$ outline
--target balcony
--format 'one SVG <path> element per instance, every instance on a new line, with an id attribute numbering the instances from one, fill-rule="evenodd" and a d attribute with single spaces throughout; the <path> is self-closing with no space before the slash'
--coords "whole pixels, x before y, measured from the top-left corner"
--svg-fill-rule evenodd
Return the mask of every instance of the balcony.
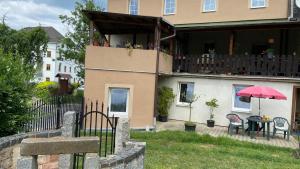
<path id="1" fill-rule="evenodd" d="M 97 69 L 101 70 L 120 71 L 128 72 L 149 73 L 156 73 L 156 66 L 157 50 L 132 49 L 122 48 L 115 48 L 95 46 L 87 46 L 86 53 L 86 60 L 85 64 L 87 69 Z M 159 73 L 168 74 L 172 73 L 172 57 L 169 55 L 161 52 L 159 62 Z"/>
<path id="2" fill-rule="evenodd" d="M 273 56 L 261 55 L 237 55 L 233 56 L 225 55 L 214 55 L 216 56 L 208 55 L 200 55 L 196 56 L 178 56 L 174 57 L 173 68 L 173 72 L 195 73 L 217 75 L 221 74 L 232 75 L 260 76 L 276 76 L 298 78 L 300 77 L 300 59 L 298 56 L 290 55 Z"/>

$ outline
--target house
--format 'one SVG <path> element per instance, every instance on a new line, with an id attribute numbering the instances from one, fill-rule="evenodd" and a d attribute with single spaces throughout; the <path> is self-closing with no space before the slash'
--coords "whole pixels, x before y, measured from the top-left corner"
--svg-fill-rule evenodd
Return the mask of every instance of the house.
<path id="1" fill-rule="evenodd" d="M 193 104 L 192 112 L 192 121 L 202 123 L 209 119 L 209 109 L 204 103 L 213 98 L 217 99 L 220 105 L 215 114 L 216 125 L 225 126 L 229 125 L 225 115 L 232 112 L 244 117 L 258 114 L 258 100 L 254 98 L 247 102 L 235 95 L 239 90 L 252 85 L 260 85 L 274 87 L 287 96 L 287 101 L 261 99 L 262 114 L 272 117 L 280 116 L 286 118 L 290 123 L 294 124 L 300 116 L 300 4 L 298 0 L 194 0 L 108 0 L 108 12 L 83 11 L 90 20 L 90 45 L 87 46 L 85 68 L 86 75 L 85 84 L 85 96 L 89 101 L 96 100 L 103 101 L 105 106 L 109 108 L 109 115 L 129 117 L 132 128 L 155 128 L 157 89 L 162 86 L 167 86 L 173 89 L 176 98 L 170 109 L 169 119 L 188 120 L 189 110 L 185 99 L 193 94 L 200 96 L 200 100 Z M 93 46 L 95 32 L 100 32 L 102 41 L 99 46 Z"/>
<path id="2" fill-rule="evenodd" d="M 68 75 L 69 79 L 68 79 L 70 83 L 81 82 L 81 78 L 77 76 L 78 68 L 78 64 L 74 62 L 76 61 L 70 60 L 65 59 L 61 57 L 60 58 L 59 50 L 61 43 L 60 41 L 63 39 L 63 35 L 56 30 L 55 28 L 51 27 L 40 27 L 47 33 L 49 40 L 47 46 L 47 50 L 43 55 L 43 62 L 41 68 L 41 69 L 37 74 L 35 80 L 36 82 L 49 81 L 56 81 L 60 80 L 56 77 L 59 74 L 64 74 Z M 31 28 L 25 28 L 28 29 L 33 29 Z"/>

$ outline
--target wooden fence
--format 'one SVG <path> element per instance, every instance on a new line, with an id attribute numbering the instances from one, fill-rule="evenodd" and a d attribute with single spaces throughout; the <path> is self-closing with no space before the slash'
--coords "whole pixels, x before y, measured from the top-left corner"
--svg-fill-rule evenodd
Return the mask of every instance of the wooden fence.
<path id="1" fill-rule="evenodd" d="M 275 56 L 259 55 L 236 55 L 232 56 L 226 55 L 192 55 L 190 56 L 175 56 L 173 60 L 173 72 L 199 73 L 202 74 L 219 74 L 242 75 L 270 76 L 296 77 L 300 77 L 300 59 L 298 56 L 290 55 Z"/>

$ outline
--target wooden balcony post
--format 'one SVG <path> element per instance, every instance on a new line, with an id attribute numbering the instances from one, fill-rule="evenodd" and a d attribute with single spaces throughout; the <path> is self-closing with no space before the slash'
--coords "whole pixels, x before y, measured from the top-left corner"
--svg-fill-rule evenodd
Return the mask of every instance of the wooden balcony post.
<path id="1" fill-rule="evenodd" d="M 94 33 L 94 25 L 93 21 L 90 21 L 90 24 L 89 33 L 90 45 L 93 45 Z"/>
<path id="2" fill-rule="evenodd" d="M 230 32 L 229 43 L 229 54 L 231 57 L 234 53 L 234 51 L 235 45 L 234 47 L 235 43 L 235 32 L 233 31 Z"/>
<path id="3" fill-rule="evenodd" d="M 157 19 L 157 23 L 155 27 L 154 40 L 154 49 L 158 50 L 157 51 L 156 64 L 155 79 L 155 83 L 154 100 L 154 108 L 153 117 L 156 117 L 156 115 L 158 112 L 157 106 L 158 98 L 158 83 L 159 67 L 159 57 L 160 53 L 161 31 L 160 19 Z"/>

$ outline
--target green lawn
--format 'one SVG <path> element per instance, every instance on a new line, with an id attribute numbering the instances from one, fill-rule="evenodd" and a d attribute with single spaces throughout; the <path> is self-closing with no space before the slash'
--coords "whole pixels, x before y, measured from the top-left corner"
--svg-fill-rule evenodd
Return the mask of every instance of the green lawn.
<path id="1" fill-rule="evenodd" d="M 294 158 L 292 154 L 294 150 L 250 143 L 233 140 L 229 138 L 216 138 L 206 135 L 201 136 L 195 133 L 168 131 L 154 133 L 150 132 L 132 132 L 130 137 L 136 140 L 147 142 L 146 150 L 145 165 L 146 169 L 205 169 L 230 169 L 232 168 L 237 169 L 241 168 L 254 169 L 300 169 L 300 160 Z"/>

